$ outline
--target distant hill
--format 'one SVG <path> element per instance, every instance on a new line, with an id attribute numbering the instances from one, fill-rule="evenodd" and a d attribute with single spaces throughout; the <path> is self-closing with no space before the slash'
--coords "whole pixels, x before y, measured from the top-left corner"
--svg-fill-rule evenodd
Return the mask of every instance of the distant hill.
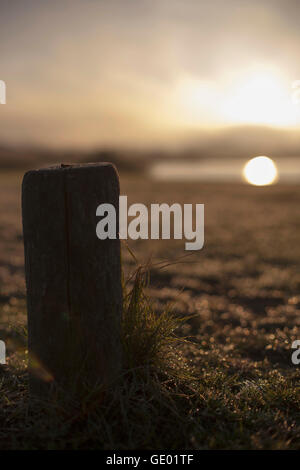
<path id="1" fill-rule="evenodd" d="M 300 129 L 281 129 L 259 126 L 239 126 L 223 128 L 216 130 L 200 130 L 176 136 L 177 145 L 172 145 L 169 149 L 166 145 L 162 148 L 145 149 L 145 150 L 114 148 L 96 148 L 92 150 L 69 150 L 42 148 L 37 147 L 0 145 L 0 168 L 20 168 L 24 169 L 63 162 L 85 162 L 108 161 L 115 163 L 120 170 L 129 171 L 141 171 L 147 167 L 149 163 L 166 160 L 170 158 L 178 160 L 186 159 L 191 160 L 212 158 L 246 158 L 259 155 L 266 155 L 274 158 L 279 157 L 300 157 Z"/>
<path id="2" fill-rule="evenodd" d="M 216 158 L 220 157 L 245 157 L 259 155 L 268 155 L 272 157 L 284 156 L 293 157 L 300 156 L 300 129 L 279 129 L 271 127 L 259 126 L 240 126 L 236 127 L 230 127 L 217 130 L 190 134 L 186 139 L 186 146 L 185 153 L 192 157 L 201 158 L 207 158 L 213 156 Z"/>

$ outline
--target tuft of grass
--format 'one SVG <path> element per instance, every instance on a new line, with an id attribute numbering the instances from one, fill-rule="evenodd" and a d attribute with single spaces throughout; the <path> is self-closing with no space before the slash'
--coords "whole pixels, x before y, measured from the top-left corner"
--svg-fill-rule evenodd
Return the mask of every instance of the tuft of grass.
<path id="1" fill-rule="evenodd" d="M 123 349 L 125 360 L 125 367 L 128 369 L 152 366 L 162 370 L 168 368 L 174 357 L 174 347 L 180 342 L 186 341 L 186 339 L 181 337 L 176 336 L 176 330 L 189 319 L 189 317 L 175 315 L 172 310 L 172 304 L 168 304 L 162 313 L 158 314 L 155 309 L 153 302 L 145 292 L 149 282 L 149 273 L 148 268 L 140 266 L 135 273 L 132 285 L 129 290 L 124 283 L 123 292 L 123 312 L 121 330 Z"/>

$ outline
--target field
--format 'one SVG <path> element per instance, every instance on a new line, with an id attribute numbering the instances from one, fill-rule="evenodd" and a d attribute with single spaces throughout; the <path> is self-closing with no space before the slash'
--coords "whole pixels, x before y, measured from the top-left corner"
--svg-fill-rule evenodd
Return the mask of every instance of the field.
<path id="1" fill-rule="evenodd" d="M 141 265 L 151 259 L 151 280 L 147 292 L 159 314 L 172 302 L 175 315 L 194 316 L 180 327 L 178 334 L 190 340 L 177 345 L 185 373 L 175 375 L 163 370 L 140 377 L 130 375 L 123 383 L 122 394 L 111 397 L 111 408 L 101 403 L 88 412 L 79 410 L 76 419 L 63 410 L 55 413 L 38 409 L 31 411 L 27 407 L 26 346 L 26 315 L 20 199 L 21 174 L 6 172 L 0 176 L 0 338 L 6 341 L 8 350 L 7 366 L 0 366 L 0 449 L 33 448 L 188 449 L 300 449 L 300 443 L 300 367 L 292 364 L 292 342 L 300 337 L 300 221 L 299 217 L 300 187 L 295 185 L 280 185 L 258 188 L 238 184 L 166 183 L 152 181 L 144 176 L 121 175 L 121 194 L 128 194 L 129 203 L 138 202 L 146 204 L 157 202 L 205 203 L 205 245 L 203 250 L 185 258 L 184 241 L 128 241 L 130 247 Z M 126 276 L 134 269 L 136 263 L 124 245 L 122 255 Z"/>

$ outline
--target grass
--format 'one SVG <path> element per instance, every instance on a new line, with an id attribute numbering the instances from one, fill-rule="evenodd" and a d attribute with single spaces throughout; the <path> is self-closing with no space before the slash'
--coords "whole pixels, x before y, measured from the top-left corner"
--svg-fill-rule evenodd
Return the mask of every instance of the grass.
<path id="1" fill-rule="evenodd" d="M 87 447 L 106 448 L 123 448 L 150 447 L 154 439 L 159 440 L 155 422 L 158 418 L 161 427 L 170 428 L 183 422 L 176 401 L 184 402 L 190 390 L 192 375 L 184 359 L 176 349 L 176 345 L 186 339 L 176 337 L 175 330 L 186 320 L 173 314 L 169 306 L 162 315 L 157 315 L 151 301 L 145 293 L 147 282 L 147 274 L 143 268 L 137 268 L 130 290 L 124 285 L 124 303 L 122 323 L 122 339 L 124 354 L 124 368 L 117 384 L 105 391 L 98 387 L 90 391 L 82 402 L 63 409 L 56 403 L 33 403 L 28 409 L 26 366 L 24 369 L 24 347 L 19 349 L 14 358 L 14 368 L 2 367 L 2 375 L 0 385 L 3 412 L 1 417 L 8 425 L 4 426 L 0 432 L 0 446 L 6 448 L 83 448 Z M 26 345 L 26 330 L 20 326 L 13 329 L 18 341 L 13 344 Z"/>
<path id="2" fill-rule="evenodd" d="M 179 316 L 172 313 L 172 305 L 167 305 L 162 313 L 158 315 L 154 305 L 150 298 L 145 293 L 149 280 L 149 271 L 143 267 L 138 267 L 134 275 L 134 280 L 131 289 L 128 291 L 125 284 L 123 289 L 124 295 L 124 299 L 122 323 L 122 340 L 125 359 L 125 364 L 128 369 L 143 367 L 155 367 L 158 369 L 165 369 L 167 364 L 171 363 L 170 357 L 173 356 L 173 345 L 184 340 L 177 337 L 174 333 L 189 317 Z"/>
<path id="3" fill-rule="evenodd" d="M 147 274 L 144 269 L 138 267 L 129 288 L 124 286 L 124 307 L 122 323 L 122 338 L 125 356 L 125 367 L 119 380 L 105 395 L 100 388 L 93 389 L 84 401 L 70 408 L 61 408 L 56 404 L 37 403 L 28 410 L 26 367 L 24 365 L 24 349 L 15 354 L 13 366 L 1 369 L 0 382 L 0 419 L 2 424 L 0 431 L 0 447 L 11 449 L 82 449 L 87 448 L 110 449 L 205 449 L 288 449 L 299 448 L 300 432 L 299 390 L 297 386 L 299 375 L 297 368 L 286 377 L 276 370 L 269 370 L 261 365 L 232 366 L 216 348 L 209 354 L 182 336 L 185 322 L 191 320 L 174 313 L 169 305 L 160 316 L 146 292 L 148 283 Z M 194 367 L 195 362 L 186 358 L 199 354 L 199 348 L 203 354 Z M 22 338 L 22 328 L 16 328 L 14 334 Z M 176 336 L 176 331 L 181 331 L 181 336 Z"/>
<path id="4" fill-rule="evenodd" d="M 300 367 L 291 364 L 292 342 L 300 337 L 300 276 L 299 214 L 300 194 L 299 186 L 276 186 L 262 189 L 240 185 L 159 184 L 152 181 L 132 179 L 122 177 L 122 194 L 128 194 L 130 202 L 206 203 L 205 246 L 192 262 L 168 266 L 164 270 L 152 265 L 150 285 L 144 271 L 127 283 L 124 298 L 123 342 L 126 353 L 126 364 L 118 387 L 113 387 L 105 397 L 97 388 L 72 410 L 36 403 L 35 407 L 28 409 L 27 360 L 25 335 L 26 317 L 22 237 L 19 201 L 20 181 L 4 180 L 0 188 L 1 200 L 6 202 L 0 206 L 0 338 L 6 341 L 8 349 L 8 365 L 0 368 L 0 449 L 7 449 L 94 449 L 300 449 Z M 185 254 L 182 241 L 175 240 L 155 241 L 138 240 L 133 243 L 135 254 L 142 265 L 153 251 L 153 258 L 171 260 Z M 123 252 L 123 265 L 127 274 L 134 268 L 131 256 Z"/>

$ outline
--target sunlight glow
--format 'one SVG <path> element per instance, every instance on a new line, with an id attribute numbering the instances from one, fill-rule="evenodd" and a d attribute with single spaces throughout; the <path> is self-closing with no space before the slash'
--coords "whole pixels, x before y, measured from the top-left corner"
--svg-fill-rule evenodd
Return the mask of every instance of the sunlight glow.
<path id="1" fill-rule="evenodd" d="M 291 90 L 288 83 L 278 74 L 274 72 L 256 72 L 246 77 L 228 93 L 226 100 L 225 98 L 223 109 L 224 117 L 228 120 L 235 123 L 275 125 L 294 125 L 299 117 L 298 112 L 291 98 Z"/>
<path id="2" fill-rule="evenodd" d="M 179 114 L 180 118 L 184 124 L 193 125 L 198 125 L 200 121 L 202 124 L 211 125 L 215 123 L 216 119 L 216 112 L 218 109 L 218 103 L 219 97 L 216 88 L 209 82 L 196 79 L 189 77 L 182 77 L 176 84 L 173 93 L 173 101 L 179 105 Z"/>
<path id="3" fill-rule="evenodd" d="M 268 185 L 272 184 L 276 182 L 278 178 L 278 171 L 276 166 L 272 159 L 265 156 L 258 156 L 248 161 L 243 170 L 243 176 L 247 182 L 253 185 L 260 186 Z"/>
<path id="4" fill-rule="evenodd" d="M 248 125 L 295 126 L 300 124 L 300 80 L 293 83 L 278 70 L 270 68 L 256 67 L 235 75 L 230 74 L 226 77 L 215 82 L 202 80 L 189 76 L 183 76 L 176 82 L 172 91 L 172 101 L 177 104 L 177 111 L 172 113 L 184 124 L 200 126 L 198 124 L 209 126 L 226 125 Z"/>

